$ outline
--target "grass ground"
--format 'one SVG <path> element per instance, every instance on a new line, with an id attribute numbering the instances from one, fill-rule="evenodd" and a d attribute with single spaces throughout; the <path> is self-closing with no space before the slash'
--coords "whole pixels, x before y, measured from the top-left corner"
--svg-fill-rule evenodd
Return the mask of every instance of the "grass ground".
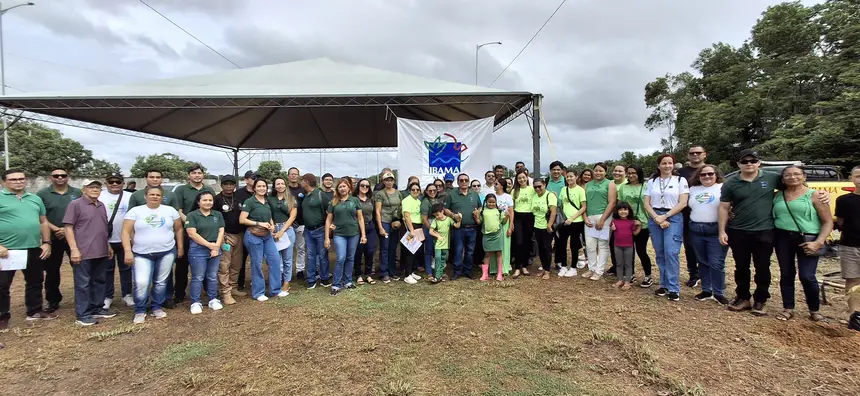
<path id="1" fill-rule="evenodd" d="M 832 305 L 821 310 L 832 321 L 824 325 L 807 321 L 798 283 L 798 317 L 787 323 L 773 319 L 781 306 L 778 295 L 778 267 L 774 266 L 773 298 L 767 307 L 771 315 L 763 318 L 729 312 L 713 302 L 695 302 L 693 289 L 683 288 L 681 303 L 653 297 L 653 289 L 613 290 L 610 279 L 594 282 L 580 278 L 543 281 L 532 277 L 488 283 L 461 281 L 410 286 L 402 282 L 367 286 L 331 298 L 326 289 L 305 290 L 297 283 L 289 297 L 261 303 L 245 298 L 221 311 L 191 316 L 186 305 L 168 312 L 170 317 L 134 327 L 130 308 L 118 307 L 122 314 L 97 326 L 83 329 L 74 325 L 70 271 L 64 267 L 64 301 L 58 321 L 33 325 L 23 321 L 23 280 L 18 276 L 13 287 L 13 327 L 0 337 L 0 381 L 5 395 L 132 395 L 136 394 L 243 395 L 301 394 L 308 395 L 755 395 L 860 395 L 860 336 L 838 322 L 846 317 L 844 298 L 831 292 Z M 822 261 L 821 274 L 839 267 L 834 260 Z M 734 264 L 729 262 L 729 284 Z"/>

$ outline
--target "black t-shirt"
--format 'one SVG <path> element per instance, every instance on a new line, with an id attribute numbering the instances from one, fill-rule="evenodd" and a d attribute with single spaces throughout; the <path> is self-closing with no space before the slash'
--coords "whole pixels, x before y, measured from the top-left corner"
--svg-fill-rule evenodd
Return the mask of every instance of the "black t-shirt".
<path id="1" fill-rule="evenodd" d="M 692 185 L 691 181 L 695 174 L 698 168 L 693 167 L 689 166 L 685 166 L 679 170 L 678 169 L 678 174 L 684 178 L 688 180 L 688 185 Z M 684 220 L 685 227 L 687 226 L 690 220 L 690 214 L 691 210 L 688 204 L 683 210 L 682 208 L 682 213 Z"/>
<path id="2" fill-rule="evenodd" d="M 225 233 L 234 234 L 242 234 L 245 230 L 247 228 L 239 223 L 239 218 L 243 201 L 240 201 L 236 194 L 230 197 L 225 197 L 222 192 L 215 196 L 214 203 L 214 209 L 221 212 L 225 223 Z"/>
<path id="3" fill-rule="evenodd" d="M 304 189 L 299 185 L 295 187 L 288 186 L 291 193 L 296 201 L 297 212 L 297 216 L 293 224 L 297 226 L 304 225 L 304 222 L 302 212 L 302 202 L 305 196 Z"/>
<path id="4" fill-rule="evenodd" d="M 852 193 L 838 197 L 836 201 L 835 214 L 837 218 L 843 219 L 843 224 L 840 244 L 845 246 L 854 247 L 860 247 L 860 195 Z"/>
<path id="5" fill-rule="evenodd" d="M 234 194 L 240 207 L 247 199 L 252 197 L 253 195 L 254 197 L 254 192 L 250 192 L 247 190 L 247 186 L 241 186 L 243 187 L 237 189 Z"/>

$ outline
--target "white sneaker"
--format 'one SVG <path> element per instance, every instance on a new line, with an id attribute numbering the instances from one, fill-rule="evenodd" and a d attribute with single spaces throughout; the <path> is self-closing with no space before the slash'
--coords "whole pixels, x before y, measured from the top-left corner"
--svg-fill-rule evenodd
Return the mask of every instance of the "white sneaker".
<path id="1" fill-rule="evenodd" d="M 151 314 L 154 317 L 158 319 L 162 319 L 167 317 L 167 313 L 164 310 L 160 309 L 156 309 L 158 310 L 153 310 Z"/>
<path id="2" fill-rule="evenodd" d="M 110 309 L 111 303 L 112 305 L 112 299 L 105 298 L 104 301 L 103 309 L 107 310 Z"/>
<path id="3" fill-rule="evenodd" d="M 199 303 L 193 303 L 192 305 L 191 303 L 190 310 L 191 314 L 198 314 L 202 313 L 202 305 Z"/>
<path id="4" fill-rule="evenodd" d="M 268 301 L 268 297 L 264 295 L 262 295 L 256 298 L 256 300 L 260 302 L 263 302 Z"/>
<path id="5" fill-rule="evenodd" d="M 280 292 L 279 292 L 277 296 L 280 297 L 285 297 L 289 295 L 289 291 L 283 290 Z"/>
<path id="6" fill-rule="evenodd" d="M 569 270 L 565 267 L 561 267 L 559 271 L 558 272 L 558 277 L 565 277 L 568 271 Z"/>
<path id="7" fill-rule="evenodd" d="M 411 276 L 407 276 L 404 278 L 404 282 L 408 284 L 415 284 L 418 282 Z"/>
<path id="8" fill-rule="evenodd" d="M 593 281 L 597 281 L 601 279 L 602 277 L 602 275 L 595 273 L 589 279 Z"/>
<path id="9" fill-rule="evenodd" d="M 133 297 L 131 294 L 127 294 L 129 295 L 125 295 L 122 299 L 125 304 L 129 307 L 133 307 L 135 305 Z"/>
<path id="10" fill-rule="evenodd" d="M 413 278 L 416 281 L 418 281 L 422 279 L 422 277 L 421 276 L 414 273 L 412 273 L 409 277 Z"/>
<path id="11" fill-rule="evenodd" d="M 223 306 L 220 301 L 221 300 L 216 299 L 212 299 L 208 304 L 209 308 L 215 311 L 220 310 L 224 307 Z"/>
<path id="12" fill-rule="evenodd" d="M 141 324 L 145 322 L 146 314 L 144 313 L 137 313 L 139 314 L 135 314 L 133 321 L 134 324 Z"/>
<path id="13" fill-rule="evenodd" d="M 585 268 L 586 264 L 586 261 L 582 259 L 580 259 L 577 263 L 577 269 L 581 269 Z"/>
<path id="14" fill-rule="evenodd" d="M 575 277 L 577 276 L 577 272 L 576 268 L 570 267 L 572 268 L 568 268 L 566 273 L 563 275 L 566 277 Z"/>

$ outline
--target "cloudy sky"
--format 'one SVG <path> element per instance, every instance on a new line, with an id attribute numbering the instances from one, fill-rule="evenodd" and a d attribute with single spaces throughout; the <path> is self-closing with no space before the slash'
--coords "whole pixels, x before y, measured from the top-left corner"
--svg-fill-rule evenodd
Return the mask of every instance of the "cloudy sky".
<path id="1" fill-rule="evenodd" d="M 748 37 L 750 28 L 766 7 L 779 2 L 772 0 L 569 0 L 493 87 L 544 94 L 544 112 L 555 152 L 563 162 L 590 162 L 617 157 L 625 150 L 647 153 L 659 148 L 660 135 L 641 126 L 648 113 L 643 103 L 644 84 L 661 75 L 686 71 L 700 50 L 719 40 L 737 45 Z M 558 0 L 517 1 L 513 0 L 281 0 L 146 0 L 152 6 L 244 68 L 321 57 L 431 78 L 474 84 L 474 45 L 497 40 L 504 44 L 481 49 L 478 85 L 488 85 L 515 56 L 558 5 Z M 17 8 L 3 16 L 7 93 L 63 90 L 214 72 L 236 68 L 136 0 L 35 0 L 37 6 Z M 127 172 L 137 155 L 172 152 L 204 164 L 213 173 L 227 173 L 232 169 L 228 157 L 221 153 L 76 128 L 59 127 L 68 136 L 79 141 L 101 158 L 116 162 Z M 313 172 L 365 175 L 387 165 L 398 165 L 394 153 L 298 154 L 270 156 L 259 155 L 243 168 L 254 167 L 259 160 L 272 159 Z M 529 127 L 523 116 L 494 134 L 494 155 L 500 163 L 531 162 L 521 147 L 531 147 Z M 545 133 L 542 137 L 543 167 L 553 160 Z M 4 8 L 17 3 L 4 0 Z"/>

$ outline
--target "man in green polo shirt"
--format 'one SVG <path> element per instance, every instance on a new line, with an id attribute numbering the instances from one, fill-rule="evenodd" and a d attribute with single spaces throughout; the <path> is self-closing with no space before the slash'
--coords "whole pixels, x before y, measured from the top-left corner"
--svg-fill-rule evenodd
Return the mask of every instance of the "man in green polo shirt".
<path id="1" fill-rule="evenodd" d="M 46 215 L 52 235 L 52 254 L 42 263 L 45 274 L 44 286 L 47 303 L 45 311 L 51 313 L 57 310 L 63 297 L 60 291 L 61 265 L 63 261 L 63 255 L 70 256 L 70 250 L 66 240 L 63 219 L 67 207 L 71 201 L 81 197 L 81 190 L 68 185 L 69 175 L 67 171 L 60 167 L 56 167 L 50 174 L 52 185 L 41 190 L 37 194 L 44 204 L 46 211 Z"/>
<path id="2" fill-rule="evenodd" d="M 38 196 L 25 191 L 27 180 L 22 169 L 9 169 L 2 174 L 4 187 L 0 193 L 0 258 L 8 258 L 12 255 L 22 254 L 26 255 L 26 267 L 22 270 L 26 285 L 24 290 L 27 321 L 49 320 L 57 318 L 56 314 L 44 312 L 42 290 L 44 276 L 42 262 L 51 255 L 51 234 L 44 204 Z M 10 288 L 16 271 L 0 267 L 0 331 L 8 329 L 10 318 Z"/>
<path id="3" fill-rule="evenodd" d="M 201 192 L 206 191 L 215 194 L 213 189 L 203 184 L 204 172 L 201 164 L 192 164 L 188 169 L 188 183 L 177 187 L 172 195 L 181 219 L 184 225 L 186 219 L 186 215 L 192 212 L 197 196 Z M 175 277 L 174 287 L 170 287 L 170 281 L 168 284 L 167 297 L 170 297 L 172 293 L 174 303 L 178 304 L 184 301 L 188 284 L 189 268 L 188 255 L 182 256 L 175 259 L 174 277 Z M 185 246 L 191 246 L 187 233 L 185 233 Z"/>
<path id="4" fill-rule="evenodd" d="M 457 176 L 458 189 L 449 193 L 445 200 L 445 214 L 457 221 L 461 221 L 461 226 L 452 230 L 451 241 L 453 248 L 453 264 L 454 268 L 451 280 L 455 280 L 461 276 L 465 276 L 472 280 L 473 256 L 477 239 L 477 223 L 474 217 L 480 211 L 481 205 L 480 196 L 469 188 L 470 179 L 467 174 L 462 173 Z"/>
<path id="5" fill-rule="evenodd" d="M 306 279 L 309 290 L 315 288 L 318 283 L 325 287 L 331 286 L 330 275 L 330 265 L 324 244 L 324 230 L 326 214 L 326 209 L 331 201 L 326 194 L 318 187 L 316 177 L 310 172 L 302 176 L 301 185 L 306 193 L 301 205 L 305 227 L 305 237 L 307 250 Z"/>
<path id="6" fill-rule="evenodd" d="M 146 181 L 147 187 L 161 186 L 163 181 L 163 175 L 160 170 L 150 169 L 146 173 Z M 128 207 L 129 210 L 135 207 L 145 205 L 146 203 L 146 188 L 144 188 L 134 192 L 130 197 Z M 163 192 L 162 204 L 171 206 L 178 210 L 179 208 L 173 192 L 166 189 Z"/>

